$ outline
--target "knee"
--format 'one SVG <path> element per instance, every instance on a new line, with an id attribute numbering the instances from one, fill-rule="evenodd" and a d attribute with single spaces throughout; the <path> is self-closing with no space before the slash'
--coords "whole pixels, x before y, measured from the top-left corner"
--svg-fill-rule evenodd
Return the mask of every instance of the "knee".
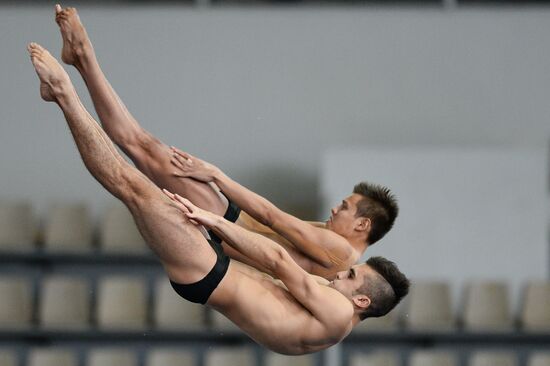
<path id="1" fill-rule="evenodd" d="M 128 168 L 122 170 L 118 184 L 121 200 L 128 205 L 137 205 L 142 202 L 162 194 L 154 184 L 144 175 L 136 169 L 128 164 Z"/>

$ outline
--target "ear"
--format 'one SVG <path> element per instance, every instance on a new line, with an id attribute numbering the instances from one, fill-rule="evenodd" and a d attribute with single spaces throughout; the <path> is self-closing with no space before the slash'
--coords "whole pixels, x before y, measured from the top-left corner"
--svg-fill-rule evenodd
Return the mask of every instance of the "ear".
<path id="1" fill-rule="evenodd" d="M 367 296 L 363 294 L 357 294 L 359 295 L 354 295 L 352 298 L 353 303 L 359 308 L 364 310 L 365 309 L 369 307 L 371 303 L 371 299 Z"/>
<path id="2" fill-rule="evenodd" d="M 359 217 L 358 220 L 359 220 L 357 224 L 356 225 L 355 230 L 359 231 L 363 231 L 369 233 L 371 228 L 371 223 L 372 225 L 371 219 L 366 217 Z"/>

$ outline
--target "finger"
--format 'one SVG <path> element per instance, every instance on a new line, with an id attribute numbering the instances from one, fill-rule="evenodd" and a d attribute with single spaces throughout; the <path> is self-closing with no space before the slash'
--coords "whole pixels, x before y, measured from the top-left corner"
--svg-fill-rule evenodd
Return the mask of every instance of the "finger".
<path id="1" fill-rule="evenodd" d="M 174 194 L 169 191 L 166 189 L 162 189 L 163 193 L 167 196 L 172 199 L 174 199 Z"/>
<path id="2" fill-rule="evenodd" d="M 178 155 L 186 159 L 191 159 L 193 156 L 190 154 L 179 149 L 175 147 L 172 147 L 173 151 Z"/>
<path id="3" fill-rule="evenodd" d="M 60 4 L 56 4 L 55 6 L 55 10 L 56 14 L 60 13 L 62 10 L 62 9 Z"/>
<path id="4" fill-rule="evenodd" d="M 197 208 L 197 206 L 196 206 L 189 200 L 176 194 L 176 199 L 184 205 L 192 212 L 194 212 Z"/>
<path id="5" fill-rule="evenodd" d="M 192 160 L 184 157 L 178 154 L 174 154 L 173 157 L 175 159 L 181 164 L 184 165 L 188 165 L 192 163 Z"/>
<path id="6" fill-rule="evenodd" d="M 186 215 L 188 219 L 189 221 L 189 222 L 196 226 L 202 226 L 202 224 L 201 224 L 197 221 L 196 220 L 189 217 L 187 213 Z"/>
<path id="7" fill-rule="evenodd" d="M 188 207 L 192 206 L 188 200 L 182 197 L 177 194 L 175 194 L 175 199 L 179 202 L 183 204 L 187 207 Z"/>
<path id="8" fill-rule="evenodd" d="M 186 204 L 187 205 L 194 206 L 192 202 L 189 200 L 177 194 L 175 194 L 176 198 L 181 202 Z"/>
<path id="9" fill-rule="evenodd" d="M 169 191 L 165 189 L 162 189 L 163 193 L 169 197 L 176 205 L 179 209 L 185 213 L 186 213 L 190 212 L 188 208 L 176 199 L 175 195 Z"/>
<path id="10" fill-rule="evenodd" d="M 174 155 L 170 160 L 172 164 L 176 167 L 181 170 L 184 170 L 184 164 L 180 161 L 176 155 Z"/>

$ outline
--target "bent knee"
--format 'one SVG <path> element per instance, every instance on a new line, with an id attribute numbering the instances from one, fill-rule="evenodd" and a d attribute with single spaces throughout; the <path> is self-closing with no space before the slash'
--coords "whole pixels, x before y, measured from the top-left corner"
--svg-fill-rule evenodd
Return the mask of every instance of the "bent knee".
<path id="1" fill-rule="evenodd" d="M 148 164 L 153 161 L 158 161 L 160 154 L 165 155 L 167 160 L 169 161 L 169 154 L 168 156 L 169 148 L 164 143 L 141 128 L 140 130 L 120 136 L 113 141 L 129 156 L 136 165 L 144 164 Z"/>

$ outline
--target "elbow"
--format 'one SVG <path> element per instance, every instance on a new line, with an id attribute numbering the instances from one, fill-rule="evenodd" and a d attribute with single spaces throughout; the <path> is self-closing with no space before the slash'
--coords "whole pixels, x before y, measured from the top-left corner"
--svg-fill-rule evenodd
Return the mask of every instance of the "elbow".
<path id="1" fill-rule="evenodd" d="M 273 210 L 272 210 L 267 207 L 262 207 L 262 212 L 260 216 L 260 220 L 258 220 L 261 224 L 266 226 L 270 228 L 272 228 L 275 222 L 275 216 L 276 216 Z"/>
<path id="2" fill-rule="evenodd" d="M 286 250 L 282 247 L 278 246 L 277 248 L 274 248 L 270 259 L 270 268 L 269 268 L 272 272 L 276 274 L 280 271 L 280 269 L 285 267 L 285 263 L 289 260 L 290 256 Z"/>

